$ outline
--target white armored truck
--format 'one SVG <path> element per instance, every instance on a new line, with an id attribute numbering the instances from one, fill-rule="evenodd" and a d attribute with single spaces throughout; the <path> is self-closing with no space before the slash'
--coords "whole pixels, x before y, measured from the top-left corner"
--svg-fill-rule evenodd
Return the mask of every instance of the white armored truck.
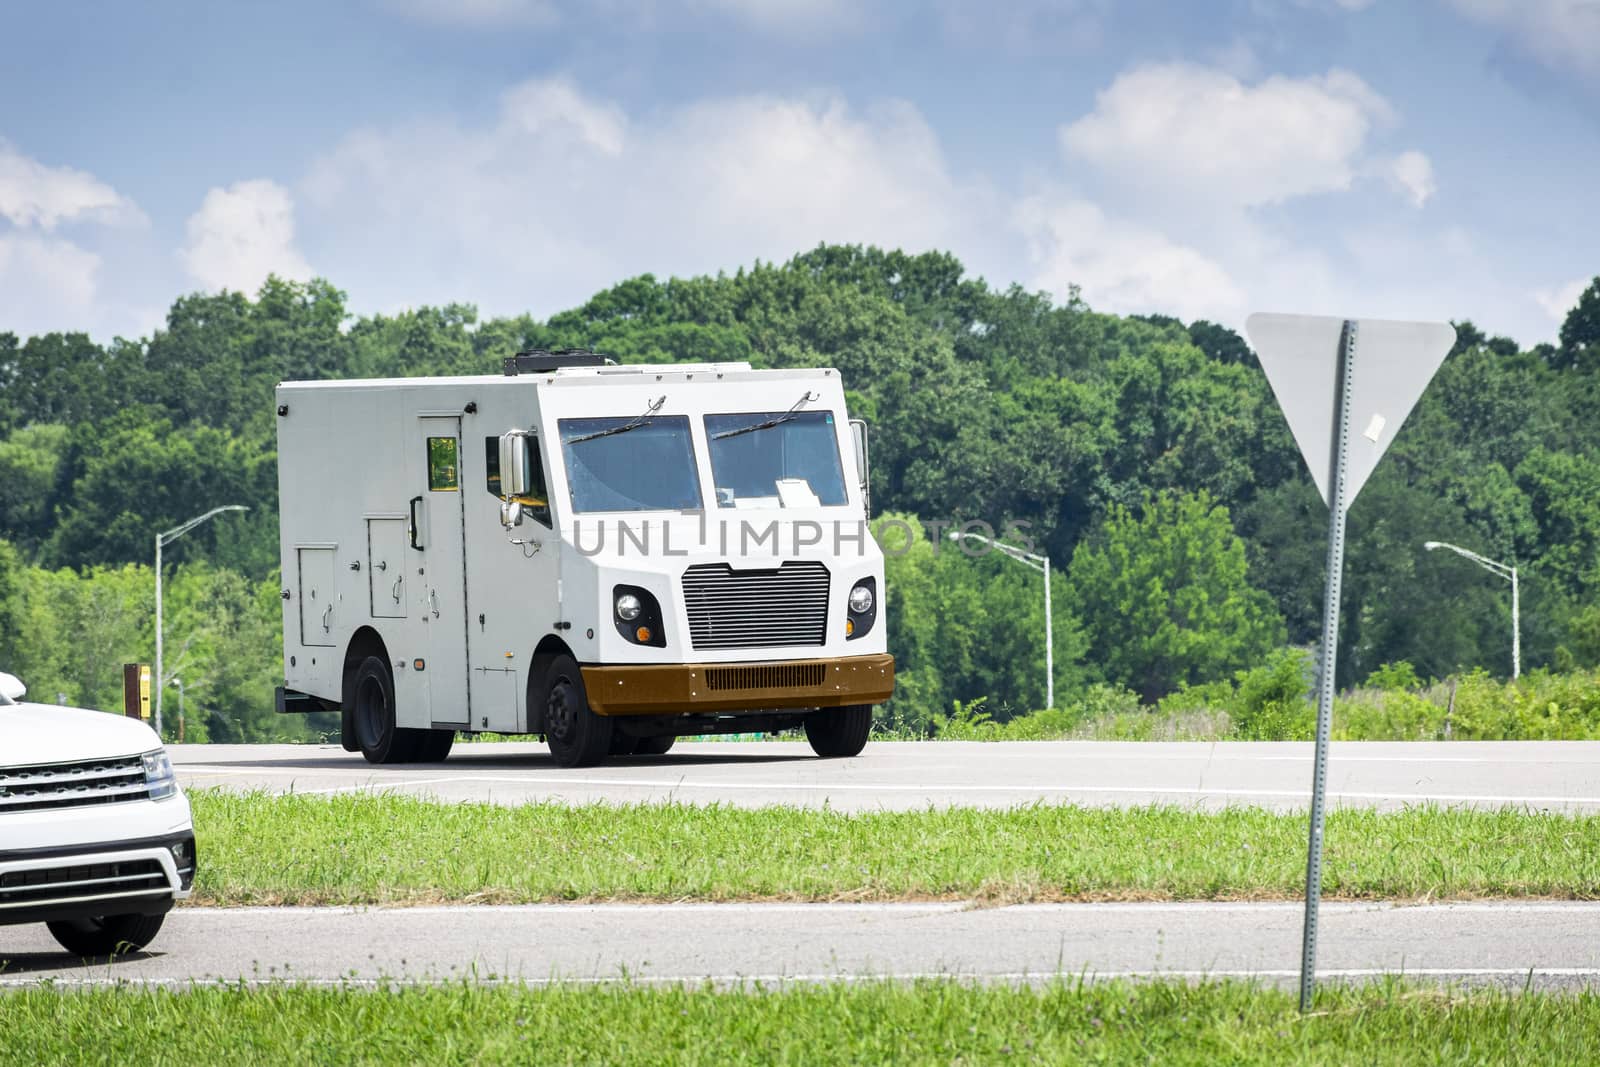
<path id="1" fill-rule="evenodd" d="M 376 763 L 442 760 L 458 733 L 540 734 L 564 766 L 592 765 L 611 755 L 665 753 L 677 736 L 802 728 L 819 756 L 853 756 L 865 745 L 874 705 L 891 696 L 895 672 L 885 642 L 883 558 L 868 530 L 866 427 L 848 420 L 840 376 L 832 369 L 754 370 L 746 363 L 617 366 L 590 352 L 518 353 L 498 376 L 282 383 L 277 390 L 285 683 L 277 693 L 280 712 L 340 711 L 343 745 Z"/>

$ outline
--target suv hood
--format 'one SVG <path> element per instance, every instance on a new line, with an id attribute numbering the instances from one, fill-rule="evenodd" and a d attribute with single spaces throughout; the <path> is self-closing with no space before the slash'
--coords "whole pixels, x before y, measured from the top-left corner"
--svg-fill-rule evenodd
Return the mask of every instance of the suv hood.
<path id="1" fill-rule="evenodd" d="M 0 706 L 0 767 L 74 762 L 136 755 L 162 747 L 153 729 L 140 721 L 107 713 L 71 707 L 23 702 L 9 706 Z"/>

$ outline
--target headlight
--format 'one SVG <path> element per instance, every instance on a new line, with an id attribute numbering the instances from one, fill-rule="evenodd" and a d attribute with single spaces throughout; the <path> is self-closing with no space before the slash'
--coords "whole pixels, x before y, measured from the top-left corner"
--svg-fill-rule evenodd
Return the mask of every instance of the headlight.
<path id="1" fill-rule="evenodd" d="M 617 616 L 624 621 L 632 621 L 638 618 L 642 611 L 642 604 L 638 597 L 632 594 L 624 593 L 616 598 L 615 609 Z"/>
<path id="2" fill-rule="evenodd" d="M 148 794 L 151 799 L 160 799 L 176 795 L 177 787 L 173 767 L 166 750 L 163 748 L 141 755 L 148 789 Z"/>
<path id="3" fill-rule="evenodd" d="M 858 584 L 850 592 L 848 602 L 850 612 L 854 614 L 865 614 L 871 611 L 874 604 L 873 590 L 865 584 Z"/>

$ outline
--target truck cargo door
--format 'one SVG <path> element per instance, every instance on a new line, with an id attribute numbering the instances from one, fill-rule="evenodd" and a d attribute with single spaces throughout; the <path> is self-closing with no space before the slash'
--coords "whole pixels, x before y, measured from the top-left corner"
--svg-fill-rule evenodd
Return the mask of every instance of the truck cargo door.
<path id="1" fill-rule="evenodd" d="M 379 618 L 399 618 L 407 616 L 407 605 L 405 599 L 405 578 L 406 518 L 371 518 L 367 519 L 369 596 L 371 616 Z"/>
<path id="2" fill-rule="evenodd" d="M 421 555 L 419 604 L 428 635 L 427 673 L 432 725 L 466 728 L 471 718 L 470 666 L 468 653 L 466 565 L 460 420 L 457 416 L 427 416 L 419 418 L 420 431 L 416 446 L 422 451 L 424 483 L 417 490 L 424 506 L 412 509 L 422 530 L 414 531 L 412 557 Z"/>
<path id="3" fill-rule="evenodd" d="M 334 588 L 334 558 L 336 550 L 332 547 L 298 547 L 297 552 L 299 579 L 299 615 L 301 644 L 307 646 L 331 646 L 335 644 L 333 633 L 337 625 L 337 595 Z"/>

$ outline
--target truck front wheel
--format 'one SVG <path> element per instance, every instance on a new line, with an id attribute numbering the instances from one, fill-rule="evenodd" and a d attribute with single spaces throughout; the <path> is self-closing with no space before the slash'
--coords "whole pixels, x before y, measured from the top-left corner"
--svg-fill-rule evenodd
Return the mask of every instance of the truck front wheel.
<path id="1" fill-rule="evenodd" d="M 807 738 L 816 754 L 825 758 L 854 757 L 862 751 L 869 735 L 872 721 L 872 705 L 855 705 L 818 710 L 806 716 L 804 723 Z"/>
<path id="2" fill-rule="evenodd" d="M 555 763 L 568 768 L 597 765 L 610 753 L 613 728 L 612 720 L 595 715 L 588 706 L 581 673 L 575 661 L 567 654 L 554 657 L 546 672 L 544 688 L 544 730 Z"/>
<path id="3" fill-rule="evenodd" d="M 153 940 L 163 925 L 165 915 L 127 914 L 47 922 L 47 927 L 56 940 L 69 952 L 80 957 L 100 957 L 142 950 Z"/>

